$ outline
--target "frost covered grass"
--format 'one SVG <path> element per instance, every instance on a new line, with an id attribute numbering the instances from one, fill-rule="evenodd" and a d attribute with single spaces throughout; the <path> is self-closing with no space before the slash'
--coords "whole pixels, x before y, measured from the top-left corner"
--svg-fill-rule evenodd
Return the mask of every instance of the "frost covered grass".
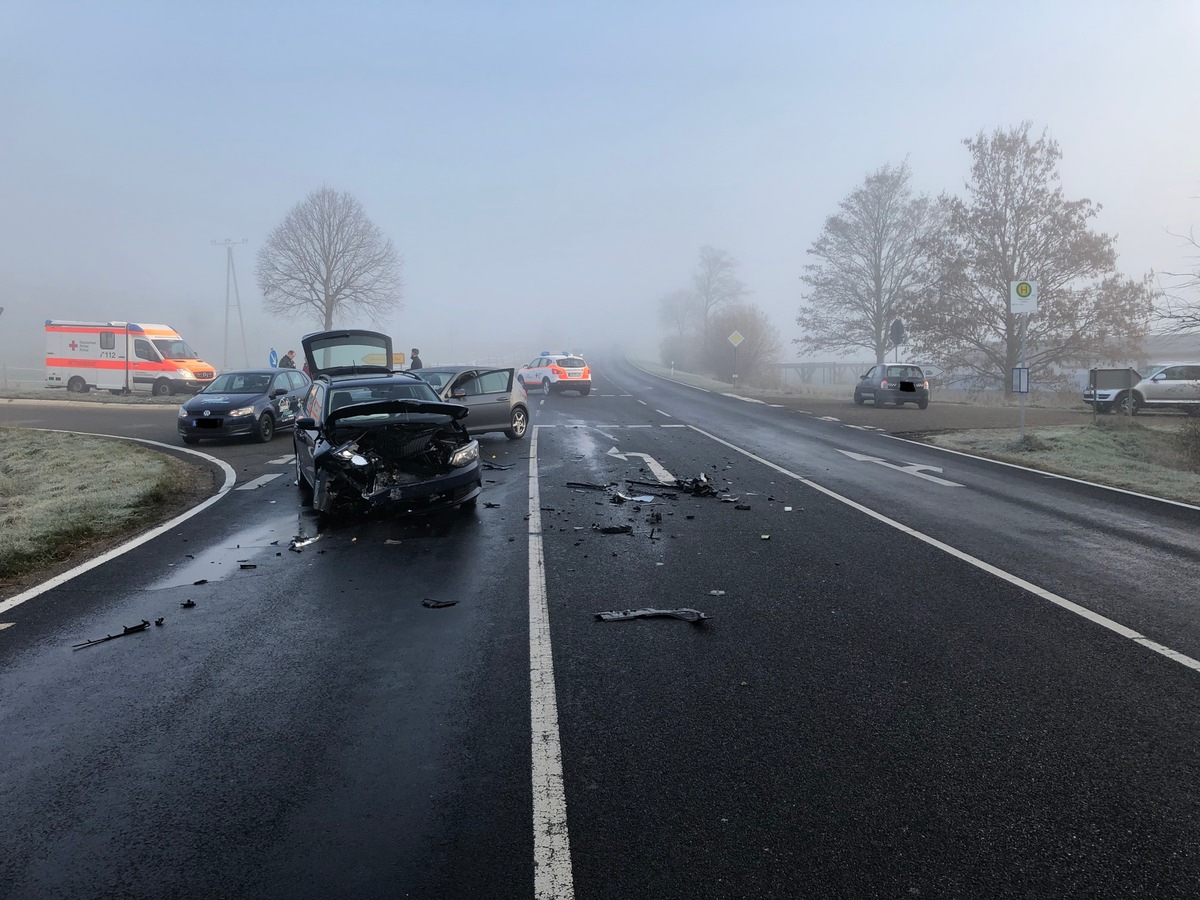
<path id="1" fill-rule="evenodd" d="M 1023 443 L 1016 428 L 931 435 L 924 439 L 935 445 L 995 459 L 1017 463 L 1031 468 L 1190 503 L 1200 503 L 1200 422 L 1170 416 L 1147 422 L 1114 416 L 1099 418 L 1096 424 L 1029 427 Z"/>
<path id="2" fill-rule="evenodd" d="M 160 520 L 209 484 L 209 477 L 203 470 L 127 441 L 5 427 L 0 428 L 0 579 L 9 579 L 44 569 L 103 542 L 134 536 L 143 528 Z"/>

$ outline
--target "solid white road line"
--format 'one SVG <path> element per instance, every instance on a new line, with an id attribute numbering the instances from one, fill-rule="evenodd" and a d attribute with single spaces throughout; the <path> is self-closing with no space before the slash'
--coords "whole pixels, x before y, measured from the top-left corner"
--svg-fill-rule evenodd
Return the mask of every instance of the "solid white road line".
<path id="1" fill-rule="evenodd" d="M 102 435 L 87 435 L 107 437 L 117 440 L 126 440 L 197 456 L 220 467 L 224 473 L 226 479 L 217 494 L 177 517 L 119 546 L 22 593 L 0 602 L 0 615 L 31 599 L 158 537 L 216 503 L 230 491 L 236 480 L 236 475 L 231 466 L 222 460 L 198 451 L 144 439 Z M 58 433 L 79 434 L 85 433 L 54 430 Z"/>
<path id="2" fill-rule="evenodd" d="M 277 478 L 282 477 L 283 473 L 273 473 L 265 475 L 239 486 L 235 490 L 241 491 L 257 489 L 264 486 Z"/>
<path id="3" fill-rule="evenodd" d="M 722 395 L 750 403 L 765 405 L 765 401 L 760 400 L 743 396 L 738 394 L 726 392 L 722 392 Z"/>
<path id="4" fill-rule="evenodd" d="M 539 900 L 572 900 L 574 895 L 556 695 L 546 590 L 537 459 L 540 426 L 535 426 L 531 437 L 529 469 L 529 601 L 532 746 L 532 779 L 535 898 Z"/>
<path id="5" fill-rule="evenodd" d="M 0 630 L 4 630 L 13 626 L 16 623 L 9 622 L 5 623 L 0 623 Z"/>
<path id="6" fill-rule="evenodd" d="M 1191 669 L 1200 671 L 1200 661 L 1151 640 L 1130 628 L 1047 590 L 875 511 L 738 446 L 694 426 L 688 427 L 714 441 L 871 517 L 1036 596 L 1043 599 Z"/>

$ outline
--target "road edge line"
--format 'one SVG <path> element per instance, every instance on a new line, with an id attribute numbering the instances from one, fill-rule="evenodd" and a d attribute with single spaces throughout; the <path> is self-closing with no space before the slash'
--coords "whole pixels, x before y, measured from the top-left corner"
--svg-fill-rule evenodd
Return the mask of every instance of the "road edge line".
<path id="1" fill-rule="evenodd" d="M 529 461 L 529 543 L 529 585 L 531 751 L 532 799 L 533 803 L 534 895 L 539 900 L 572 900 L 574 893 L 555 685 L 546 587 L 537 460 L 539 424 L 532 427 Z"/>

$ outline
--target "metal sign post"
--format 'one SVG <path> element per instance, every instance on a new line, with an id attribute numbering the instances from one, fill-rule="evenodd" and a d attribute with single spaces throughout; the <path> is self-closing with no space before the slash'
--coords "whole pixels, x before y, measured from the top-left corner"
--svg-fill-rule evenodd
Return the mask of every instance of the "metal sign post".
<path id="1" fill-rule="evenodd" d="M 735 330 L 728 337 L 729 342 L 733 345 L 733 364 L 732 381 L 736 386 L 738 377 L 737 370 L 736 354 L 739 344 L 743 342 L 744 338 L 739 331 Z"/>
<path id="2" fill-rule="evenodd" d="M 1020 438 L 1023 443 L 1025 439 L 1025 414 L 1027 397 L 1029 390 L 1029 370 L 1026 364 L 1026 334 L 1028 326 L 1029 316 L 1037 312 L 1037 283 L 1033 281 L 1021 280 L 1010 282 L 1010 313 L 1020 316 L 1020 355 L 1019 368 L 1013 370 L 1013 392 L 1020 392 Z"/>

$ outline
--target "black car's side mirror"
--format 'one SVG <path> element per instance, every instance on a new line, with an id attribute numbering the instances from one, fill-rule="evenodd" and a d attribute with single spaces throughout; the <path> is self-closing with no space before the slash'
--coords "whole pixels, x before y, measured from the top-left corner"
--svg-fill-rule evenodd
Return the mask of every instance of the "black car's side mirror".
<path id="1" fill-rule="evenodd" d="M 288 393 L 288 389 L 282 388 L 276 388 L 272 393 L 272 398 L 277 398 L 284 395 Z"/>
<path id="2" fill-rule="evenodd" d="M 315 430 L 317 426 L 315 420 L 311 417 L 301 417 L 296 420 L 295 426 L 300 429 L 309 430 Z"/>

